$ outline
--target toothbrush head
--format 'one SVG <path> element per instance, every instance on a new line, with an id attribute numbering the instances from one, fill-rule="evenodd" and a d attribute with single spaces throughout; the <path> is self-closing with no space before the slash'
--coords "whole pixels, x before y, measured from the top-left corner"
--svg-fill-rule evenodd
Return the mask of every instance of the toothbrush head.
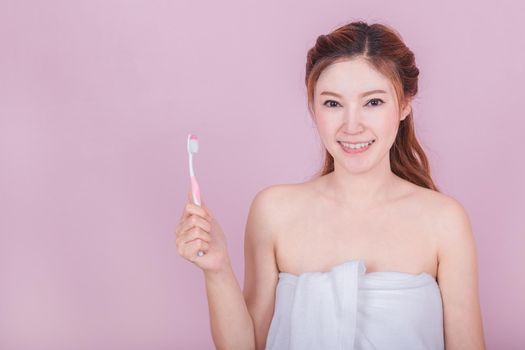
<path id="1" fill-rule="evenodd" d="M 196 135 L 192 134 L 188 134 L 187 145 L 188 153 L 193 154 L 198 153 L 199 147 L 198 138 Z"/>

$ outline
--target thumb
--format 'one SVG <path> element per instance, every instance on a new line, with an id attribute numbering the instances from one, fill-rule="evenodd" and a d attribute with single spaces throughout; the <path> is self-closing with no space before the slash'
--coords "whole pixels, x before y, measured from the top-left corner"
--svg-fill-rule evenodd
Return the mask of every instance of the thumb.
<path id="1" fill-rule="evenodd" d="M 210 210 L 207 206 L 201 194 L 201 199 L 200 197 L 201 202 L 201 206 L 210 217 L 212 217 L 211 211 Z"/>
<path id="2" fill-rule="evenodd" d="M 200 196 L 200 205 L 211 218 L 212 216 L 211 212 L 209 209 L 206 205 L 204 199 L 203 201 L 202 193 Z M 187 197 L 189 202 L 193 203 L 193 198 L 191 188 L 187 193 Z"/>

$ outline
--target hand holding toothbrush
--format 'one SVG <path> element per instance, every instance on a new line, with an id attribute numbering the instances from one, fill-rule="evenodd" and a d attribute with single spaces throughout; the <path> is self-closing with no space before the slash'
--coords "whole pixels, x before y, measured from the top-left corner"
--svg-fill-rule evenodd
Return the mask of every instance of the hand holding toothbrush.
<path id="1" fill-rule="evenodd" d="M 225 236 L 217 221 L 213 217 L 210 211 L 201 199 L 199 187 L 193 169 L 192 155 L 198 152 L 198 140 L 196 136 L 189 134 L 188 141 L 189 166 L 192 190 L 188 192 L 188 202 L 184 209 L 179 223 L 176 229 L 176 243 L 179 254 L 185 258 L 196 264 L 204 270 L 213 272 L 220 271 L 228 267 L 230 263 Z"/>

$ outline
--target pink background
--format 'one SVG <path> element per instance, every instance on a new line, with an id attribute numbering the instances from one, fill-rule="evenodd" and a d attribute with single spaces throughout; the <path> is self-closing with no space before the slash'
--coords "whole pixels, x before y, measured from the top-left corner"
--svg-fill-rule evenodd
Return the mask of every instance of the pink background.
<path id="1" fill-rule="evenodd" d="M 469 212 L 478 246 L 481 302 L 488 349 L 524 349 L 523 318 L 525 314 L 524 134 L 525 32 L 522 17 L 525 9 L 521 2 L 452 1 L 438 5 L 414 1 L 270 1 L 253 3 L 246 1 L 209 2 L 169 1 L 1 1 L 0 10 L 0 348 L 12 350 L 69 349 L 213 349 L 203 274 L 197 267 L 177 255 L 174 232 L 189 190 L 186 138 L 188 131 L 200 136 L 200 149 L 194 163 L 204 199 L 226 232 L 233 267 L 242 287 L 244 270 L 243 239 L 248 207 L 255 194 L 265 186 L 303 181 L 320 167 L 319 142 L 307 113 L 304 74 L 306 51 L 314 44 L 316 37 L 352 20 L 378 21 L 396 27 L 415 54 L 420 71 L 420 91 L 413 105 L 418 135 L 430 159 L 434 179 L 444 192 L 458 199 Z"/>

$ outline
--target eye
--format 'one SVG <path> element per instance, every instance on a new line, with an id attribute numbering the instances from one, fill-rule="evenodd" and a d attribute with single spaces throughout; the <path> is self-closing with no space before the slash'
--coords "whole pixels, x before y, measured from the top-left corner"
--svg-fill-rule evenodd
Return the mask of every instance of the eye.
<path id="1" fill-rule="evenodd" d="M 336 101 L 332 100 L 328 100 L 326 101 L 322 104 L 326 106 L 327 103 L 329 102 L 333 102 L 337 104 L 340 104 Z M 326 107 L 335 107 L 334 105 L 330 105 L 328 106 Z"/>
<path id="2" fill-rule="evenodd" d="M 367 105 L 372 102 L 372 104 L 371 106 L 375 107 L 379 106 L 384 103 L 384 101 L 378 98 L 373 98 L 367 102 Z M 340 104 L 336 101 L 332 100 L 328 100 L 323 103 L 323 105 L 324 105 L 331 108 L 332 107 L 336 107 L 336 105 L 331 104 L 327 105 L 327 103 L 331 103 Z M 381 102 L 380 103 L 380 104 L 377 103 Z"/>
<path id="3" fill-rule="evenodd" d="M 374 108 L 375 106 L 379 106 L 385 102 L 378 98 L 374 98 L 370 100 L 369 100 L 367 104 L 374 101 L 377 102 L 379 102 L 380 100 L 381 104 L 373 104 Z"/>

